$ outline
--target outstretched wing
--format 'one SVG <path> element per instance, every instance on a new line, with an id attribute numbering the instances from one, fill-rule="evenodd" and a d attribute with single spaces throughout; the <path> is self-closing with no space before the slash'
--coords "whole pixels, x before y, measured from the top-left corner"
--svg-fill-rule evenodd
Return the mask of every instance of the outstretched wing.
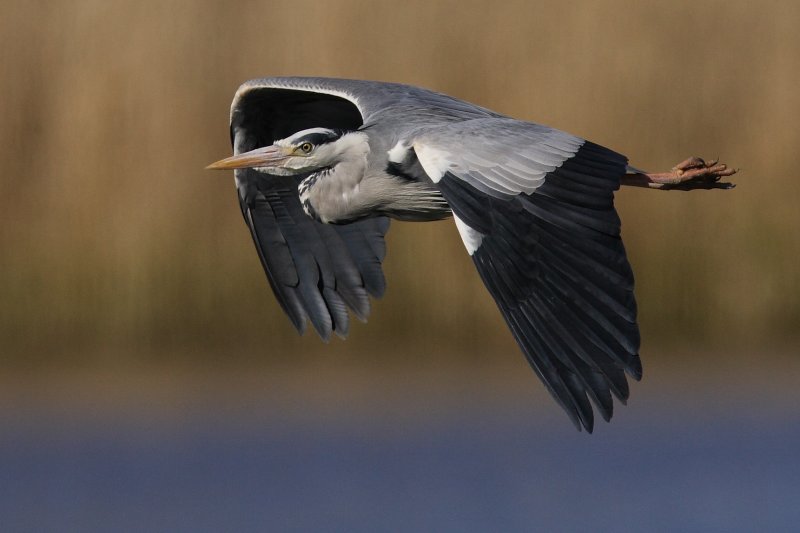
<path id="1" fill-rule="evenodd" d="M 437 185 L 452 208 L 460 234 L 482 278 L 533 369 L 579 429 L 593 430 L 593 412 L 589 398 L 606 421 L 613 414 L 612 394 L 624 403 L 629 395 L 625 372 L 638 380 L 641 376 L 638 333 L 632 274 L 620 236 L 620 221 L 613 205 L 613 195 L 626 168 L 626 157 L 563 132 L 511 119 L 479 119 L 428 130 L 410 142 L 424 171 Z"/>
<path id="2" fill-rule="evenodd" d="M 302 177 L 272 176 L 249 169 L 237 169 L 235 175 L 242 213 L 250 230 L 270 284 L 280 304 L 300 333 L 304 332 L 308 319 L 323 339 L 328 340 L 333 332 L 344 338 L 349 330 L 348 307 L 359 319 L 366 320 L 370 310 L 369 296 L 381 297 L 386 287 L 381 265 L 385 254 L 384 236 L 390 224 L 386 217 L 367 219 L 341 226 L 321 224 L 307 216 L 300 204 L 297 186 Z M 236 154 L 272 144 L 275 140 L 309 127 L 356 129 L 363 124 L 362 110 L 354 97 L 343 90 L 325 90 L 315 85 L 315 80 L 267 79 L 245 83 L 237 92 L 231 108 L 231 138 Z"/>
<path id="3" fill-rule="evenodd" d="M 308 318 L 322 338 L 328 340 L 332 332 L 342 337 L 347 335 L 349 327 L 348 307 L 360 320 L 366 320 L 370 310 L 369 296 L 381 297 L 385 289 L 385 281 L 381 266 L 385 253 L 384 236 L 389 227 L 389 219 L 384 217 L 367 219 L 340 226 L 323 224 L 308 217 L 303 210 L 298 197 L 296 179 L 282 177 L 266 176 L 249 169 L 236 170 L 241 210 L 252 236 L 270 284 L 280 304 L 300 333 L 304 333 Z"/>

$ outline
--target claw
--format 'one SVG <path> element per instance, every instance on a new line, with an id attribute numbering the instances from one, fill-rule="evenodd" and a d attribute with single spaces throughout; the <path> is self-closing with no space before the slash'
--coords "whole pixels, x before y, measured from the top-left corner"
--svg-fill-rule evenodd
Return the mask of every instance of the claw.
<path id="1" fill-rule="evenodd" d="M 703 159 L 696 157 L 690 157 L 673 167 L 673 170 L 680 173 L 680 172 L 689 170 L 697 168 L 702 168 L 706 166 L 706 164 Z"/>
<path id="2" fill-rule="evenodd" d="M 725 189 L 733 188 L 734 184 L 721 182 L 722 178 L 736 174 L 739 169 L 729 168 L 725 163 L 720 163 L 718 158 L 707 162 L 698 157 L 690 157 L 676 165 L 670 172 L 660 173 L 647 173 L 637 174 L 640 178 L 632 177 L 626 179 L 625 184 L 644 186 L 648 186 L 652 188 L 689 190 L 696 189 L 720 188 Z"/>

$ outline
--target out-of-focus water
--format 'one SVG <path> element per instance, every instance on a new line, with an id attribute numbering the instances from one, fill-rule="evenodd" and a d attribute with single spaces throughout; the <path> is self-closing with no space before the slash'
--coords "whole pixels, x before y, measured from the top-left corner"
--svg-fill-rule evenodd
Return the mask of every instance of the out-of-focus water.
<path id="1" fill-rule="evenodd" d="M 594 435 L 578 434 L 554 404 L 538 407 L 510 401 L 487 402 L 464 395 L 443 406 L 440 397 L 426 411 L 424 398 L 384 410 L 375 389 L 376 407 L 354 412 L 333 406 L 282 402 L 255 407 L 251 400 L 223 406 L 207 399 L 171 412 L 138 412 L 110 410 L 102 416 L 72 416 L 68 408 L 4 409 L 0 448 L 0 531 L 715 531 L 796 531 L 800 522 L 800 410 L 750 392 L 730 400 L 670 402 L 668 395 L 640 395 L 638 407 L 620 408 L 612 425 L 599 423 Z"/>

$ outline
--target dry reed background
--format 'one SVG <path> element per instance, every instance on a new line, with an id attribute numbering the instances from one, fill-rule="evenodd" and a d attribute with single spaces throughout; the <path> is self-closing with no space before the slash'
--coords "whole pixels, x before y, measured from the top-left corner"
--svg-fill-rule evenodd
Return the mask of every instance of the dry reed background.
<path id="1" fill-rule="evenodd" d="M 229 152 L 227 115 L 230 98 L 241 80 L 272 75 L 317 75 L 388 80 L 422 85 L 522 118 L 553 125 L 623 152 L 639 167 L 663 170 L 688 155 L 719 156 L 742 169 L 735 192 L 664 193 L 629 189 L 618 194 L 624 235 L 637 278 L 645 352 L 690 342 L 717 352 L 744 347 L 796 346 L 800 338 L 800 224 L 798 160 L 800 103 L 800 5 L 796 2 L 536 2 L 410 1 L 272 2 L 88 1 L 6 1 L 0 9 L 0 222 L 0 357 L 5 367 L 62 363 L 107 364 L 153 358 L 169 361 L 203 353 L 226 360 L 271 360 L 315 356 L 318 352 L 369 353 L 400 345 L 391 355 L 434 352 L 488 354 L 514 350 L 512 341 L 474 271 L 450 222 L 422 225 L 395 224 L 389 233 L 388 295 L 375 305 L 370 326 L 354 326 L 349 343 L 325 347 L 315 338 L 298 339 L 270 293 L 237 206 L 231 176 L 203 171 L 205 165 Z"/>

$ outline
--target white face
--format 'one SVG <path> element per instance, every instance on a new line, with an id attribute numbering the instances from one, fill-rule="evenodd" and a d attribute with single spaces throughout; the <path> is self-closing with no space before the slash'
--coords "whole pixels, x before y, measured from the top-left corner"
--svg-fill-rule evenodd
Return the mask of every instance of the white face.
<path id="1" fill-rule="evenodd" d="M 302 130 L 284 139 L 278 140 L 273 144 L 278 147 L 286 154 L 286 158 L 274 166 L 259 167 L 258 170 L 274 174 L 290 175 L 308 172 L 336 164 L 341 153 L 340 144 L 347 135 L 340 137 L 332 130 L 324 128 L 313 128 Z"/>
<path id="2" fill-rule="evenodd" d="M 252 168 L 258 171 L 275 175 L 295 175 L 334 166 L 344 161 L 360 158 L 365 159 L 369 149 L 366 133 L 360 132 L 347 132 L 343 134 L 326 128 L 312 128 L 297 132 L 286 138 L 277 141 L 272 145 L 236 155 L 214 163 L 209 168 L 219 169 Z"/>

